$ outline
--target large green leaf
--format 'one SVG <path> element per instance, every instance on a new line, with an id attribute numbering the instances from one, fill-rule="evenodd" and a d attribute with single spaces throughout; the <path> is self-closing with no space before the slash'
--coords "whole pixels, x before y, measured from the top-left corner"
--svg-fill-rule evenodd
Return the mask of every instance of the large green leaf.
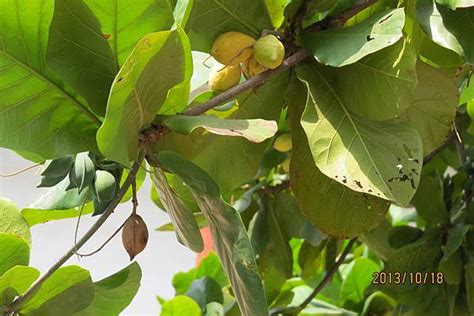
<path id="1" fill-rule="evenodd" d="M 42 224 L 51 221 L 78 217 L 80 214 L 84 215 L 93 213 L 94 209 L 92 203 L 89 203 L 83 208 L 81 213 L 81 207 L 74 208 L 63 210 L 55 210 L 57 209 L 46 210 L 30 208 L 26 208 L 22 210 L 22 214 L 25 219 L 30 227 L 38 224 Z"/>
<path id="2" fill-rule="evenodd" d="M 114 274 L 97 282 L 94 282 L 94 297 L 91 304 L 84 310 L 76 314 L 78 316 L 95 316 L 99 315 L 104 316 L 110 316 L 119 315 L 131 302 L 135 296 L 140 286 L 142 275 L 139 264 L 135 262 Z"/>
<path id="3" fill-rule="evenodd" d="M 383 221 L 389 205 L 386 201 L 361 193 L 356 192 L 324 175 L 315 165 L 308 143 L 307 138 L 300 124 L 300 118 L 304 108 L 307 93 L 301 83 L 294 79 L 288 88 L 286 97 L 289 105 L 292 129 L 293 149 L 290 167 L 290 179 L 292 188 L 301 210 L 310 222 L 323 232 L 330 235 L 339 237 L 350 238 L 375 228 Z"/>
<path id="4" fill-rule="evenodd" d="M 166 150 L 172 150 L 178 152 L 198 165 L 208 173 L 219 185 L 224 194 L 252 178 L 256 175 L 260 166 L 260 162 L 268 145 L 268 141 L 259 144 L 255 144 L 239 137 L 224 137 L 197 130 L 188 136 L 172 133 L 161 139 L 154 148 L 155 151 Z M 242 94 L 238 97 L 238 108 L 228 119 L 255 119 L 278 120 L 283 106 L 283 95 L 288 79 L 288 74 L 282 74 L 265 83 L 262 87 Z"/>
<path id="5" fill-rule="evenodd" d="M 379 266 L 375 262 L 370 259 L 360 257 L 351 262 L 346 268 L 348 272 L 342 284 L 340 291 L 340 298 L 342 305 L 349 308 L 356 306 L 356 304 L 363 302 L 365 298 L 365 289 L 372 283 L 373 277 L 373 273 L 379 271 Z"/>
<path id="6" fill-rule="evenodd" d="M 21 237 L 29 243 L 31 243 L 31 236 L 30 232 L 29 227 L 26 221 L 15 204 L 9 200 L 0 197 L 0 232 L 12 234 L 17 235 Z"/>
<path id="7" fill-rule="evenodd" d="M 320 170 L 328 176 L 356 191 L 366 193 L 396 202 L 402 205 L 408 205 L 415 192 L 419 181 L 423 157 L 421 140 L 416 130 L 406 123 L 378 122 L 369 121 L 350 112 L 334 87 L 330 77 L 331 73 L 329 69 L 311 65 L 298 66 L 298 76 L 308 87 L 308 96 L 306 108 L 301 119 L 301 124 L 307 135 L 314 161 Z"/>
<path id="8" fill-rule="evenodd" d="M 454 51 L 465 58 L 468 63 L 474 64 L 474 43 L 472 40 L 472 35 L 474 31 L 474 7 L 466 8 L 459 8 L 454 11 L 443 6 L 437 5 L 431 0 L 419 0 L 417 3 L 417 15 L 419 23 L 425 32 L 437 43 L 442 46 Z"/>
<path id="9" fill-rule="evenodd" d="M 423 154 L 427 155 L 442 145 L 446 140 L 452 128 L 457 108 L 459 93 L 454 80 L 446 75 L 440 70 L 419 62 L 417 65 L 417 72 L 419 80 L 410 106 L 404 114 L 400 116 L 399 121 L 403 122 L 408 121 L 418 132 L 421 138 L 423 145 Z"/>
<path id="10" fill-rule="evenodd" d="M 449 213 L 447 212 L 443 195 L 444 190 L 442 177 L 438 174 L 434 176 L 424 173 L 422 175 L 419 186 L 412 202 L 416 208 L 418 215 L 428 223 L 434 226 L 440 224 L 447 224 L 449 221 Z"/>
<path id="11" fill-rule="evenodd" d="M 86 308 L 92 302 L 94 295 L 94 287 L 89 272 L 77 266 L 68 266 L 59 269 L 50 276 L 41 286 L 34 296 L 24 304 L 20 310 L 20 314 L 46 315 L 50 316 L 63 315 L 67 310 L 69 314 L 74 314 Z"/>
<path id="12" fill-rule="evenodd" d="M 404 9 L 400 8 L 392 11 L 377 14 L 361 23 L 350 27 L 320 32 L 306 32 L 300 37 L 303 44 L 313 55 L 319 62 L 331 66 L 340 67 L 354 63 L 366 56 L 377 51 L 394 44 L 403 36 L 402 31 L 405 21 Z"/>
<path id="13" fill-rule="evenodd" d="M 286 7 L 290 1 L 291 0 L 265 0 L 265 4 L 269 15 L 272 22 L 273 26 L 277 29 L 281 26 L 284 21 L 284 12 Z"/>
<path id="14" fill-rule="evenodd" d="M 190 316 L 200 316 L 202 315 L 200 306 L 192 298 L 183 295 L 179 295 L 168 301 L 163 304 L 160 316 L 179 316 L 183 315 Z"/>
<path id="15" fill-rule="evenodd" d="M 249 119 L 245 120 L 229 119 L 221 119 L 215 116 L 210 115 L 188 116 L 177 115 L 177 116 L 166 117 L 162 123 L 171 130 L 180 134 L 189 134 L 196 129 L 200 127 L 213 134 L 227 136 L 243 137 L 252 142 L 259 143 L 274 136 L 278 129 L 277 123 L 275 121 L 271 121 L 260 119 Z"/>
<path id="16" fill-rule="evenodd" d="M 30 253 L 30 247 L 28 243 L 20 236 L 6 233 L 0 233 L 0 275 L 2 275 L 7 271 L 13 267 L 17 265 L 28 265 L 29 261 Z"/>
<path id="17" fill-rule="evenodd" d="M 97 138 L 100 149 L 105 156 L 128 167 L 130 160 L 135 159 L 138 152 L 138 140 L 140 130 L 150 124 L 159 112 L 164 114 L 175 113 L 183 108 L 187 103 L 187 97 L 189 90 L 189 82 L 192 72 L 192 66 L 191 53 L 186 35 L 181 29 L 172 31 L 165 31 L 148 34 L 139 42 L 127 60 L 114 81 L 108 103 L 105 120 L 98 133 Z"/>
<path id="18" fill-rule="evenodd" d="M 83 0 L 99 21 L 101 28 L 101 34 L 97 34 L 106 38 L 111 48 L 117 64 L 121 66 L 125 61 L 132 51 L 137 42 L 143 37 L 149 33 L 166 30 L 173 24 L 173 18 L 169 1 L 163 0 L 136 0 L 132 2 L 125 0 L 118 0 L 114 1 L 104 0 Z"/>
<path id="19" fill-rule="evenodd" d="M 161 201 L 171 220 L 175 229 L 177 239 L 187 247 L 196 252 L 203 251 L 204 245 L 198 225 L 193 213 L 183 202 L 170 186 L 163 171 L 159 168 L 154 168 L 152 178 L 153 183 L 157 191 Z"/>
<path id="20" fill-rule="evenodd" d="M 380 121 L 396 118 L 405 111 L 410 106 L 417 81 L 416 72 L 416 53 L 412 47 L 405 41 L 401 40 L 396 44 L 368 56 L 358 62 L 348 66 L 342 67 L 335 72 L 335 78 L 333 87 L 340 97 L 341 101 L 346 105 L 347 109 L 371 120 Z M 359 79 L 364 77 L 364 81 Z"/>
<path id="21" fill-rule="evenodd" d="M 186 31 L 189 36 L 193 50 L 206 52 L 210 52 L 213 42 L 220 34 L 230 31 L 238 31 L 252 36 L 258 38 L 262 30 L 272 28 L 272 23 L 266 10 L 264 1 L 242 0 L 202 0 L 200 1 L 189 1 L 193 7 L 186 25 Z"/>
<path id="22" fill-rule="evenodd" d="M 238 302 L 242 314 L 246 316 L 259 316 L 268 315 L 265 297 L 260 277 L 258 273 L 254 255 L 250 241 L 238 212 L 222 200 L 219 187 L 206 172 L 191 162 L 179 155 L 169 151 L 163 151 L 157 154 L 157 162 L 166 169 L 180 177 L 185 182 L 203 213 L 206 217 L 210 227 L 215 247 L 231 282 L 233 292 Z"/>
<path id="23" fill-rule="evenodd" d="M 106 38 L 101 32 L 101 27 L 100 23 L 94 14 L 83 1 L 77 0 L 73 1 L 59 0 L 54 2 L 54 14 L 51 22 L 47 56 L 48 64 L 56 73 L 90 104 L 94 112 L 102 116 L 105 114 L 106 103 L 110 87 L 118 69 L 112 50 Z"/>
<path id="24" fill-rule="evenodd" d="M 73 153 L 89 150 L 97 151 L 95 139 L 95 133 L 100 122 L 94 115 L 89 108 L 72 97 L 50 73 L 47 69 L 45 58 L 48 39 L 48 29 L 53 15 L 53 2 L 45 0 L 31 2 L 24 0 L 8 0 L 0 2 L 0 76 L 0 146 L 16 150 L 33 153 L 48 159 L 61 157 Z"/>
<path id="25" fill-rule="evenodd" d="M 40 273 L 38 270 L 32 267 L 18 265 L 10 269 L 3 274 L 0 278 L 0 293 L 3 293 L 4 290 L 10 287 L 16 290 L 20 294 L 24 293 L 37 278 L 39 277 Z"/>

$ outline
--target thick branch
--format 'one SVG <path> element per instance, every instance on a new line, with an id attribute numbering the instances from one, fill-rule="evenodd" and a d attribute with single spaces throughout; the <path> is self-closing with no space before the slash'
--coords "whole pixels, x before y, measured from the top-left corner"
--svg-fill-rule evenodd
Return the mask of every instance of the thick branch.
<path id="1" fill-rule="evenodd" d="M 145 155 L 145 151 L 141 150 L 137 159 L 130 170 L 129 174 L 118 193 L 108 206 L 104 212 L 93 225 L 84 235 L 79 241 L 44 274 L 22 295 L 16 298 L 10 307 L 11 314 L 18 311 L 24 303 L 30 299 L 37 291 L 45 281 L 71 257 L 92 237 L 105 222 L 120 202 L 130 186 L 135 181 L 135 177 L 140 168 L 140 167 Z"/>

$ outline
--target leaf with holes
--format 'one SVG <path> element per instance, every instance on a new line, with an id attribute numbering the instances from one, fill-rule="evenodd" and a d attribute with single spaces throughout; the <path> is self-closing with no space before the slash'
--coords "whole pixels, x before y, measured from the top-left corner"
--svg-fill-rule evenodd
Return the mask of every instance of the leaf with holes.
<path id="1" fill-rule="evenodd" d="M 311 66 L 298 66 L 298 77 L 306 84 L 308 91 L 307 105 L 300 121 L 307 136 L 315 163 L 323 173 L 354 190 L 390 200 L 402 205 L 408 205 L 415 192 L 419 181 L 423 157 L 421 140 L 415 129 L 405 123 L 381 122 L 369 121 L 350 112 L 347 106 L 340 98 L 331 80 L 331 70 L 325 67 Z"/>
<path id="2" fill-rule="evenodd" d="M 48 31 L 53 13 L 53 2 L 44 0 L 31 2 L 23 0 L 19 1 L 8 0 L 0 2 L 0 72 L 0 146 L 38 155 L 46 159 L 52 159 L 87 150 L 97 151 L 95 135 L 100 122 L 87 106 L 76 99 L 64 88 L 59 80 L 48 70 L 45 58 L 48 39 Z"/>
<path id="3" fill-rule="evenodd" d="M 352 238 L 377 227 L 385 219 L 385 214 L 388 210 L 389 204 L 384 200 L 354 191 L 324 175 L 315 165 L 306 136 L 300 124 L 300 118 L 305 106 L 307 92 L 300 82 L 294 79 L 288 87 L 286 98 L 289 105 L 292 129 L 293 149 L 290 165 L 290 179 L 292 188 L 301 210 L 309 221 L 324 233 L 341 238 Z"/>

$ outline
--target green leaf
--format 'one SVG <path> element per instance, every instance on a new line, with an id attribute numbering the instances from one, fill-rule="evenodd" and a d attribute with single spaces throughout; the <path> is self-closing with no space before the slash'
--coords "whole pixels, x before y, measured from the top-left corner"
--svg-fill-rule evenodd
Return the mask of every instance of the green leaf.
<path id="1" fill-rule="evenodd" d="M 210 227 L 215 247 L 226 271 L 231 281 L 233 291 L 243 315 L 262 316 L 268 314 L 265 296 L 260 278 L 258 274 L 254 254 L 244 226 L 238 212 L 222 200 L 219 187 L 209 175 L 195 164 L 172 152 L 162 151 L 157 156 L 157 161 L 166 169 L 180 177 L 192 193 L 201 210 L 206 217 Z"/>
<path id="2" fill-rule="evenodd" d="M 55 210 L 57 209 L 46 210 L 30 208 L 26 208 L 21 211 L 23 216 L 30 227 L 34 226 L 34 225 L 46 223 L 50 221 L 65 219 L 70 218 L 75 218 L 79 216 L 79 214 L 85 215 L 93 213 L 94 210 L 91 203 L 86 204 L 81 212 L 80 207 L 76 208 L 67 209 L 61 210 L 63 209 Z"/>
<path id="3" fill-rule="evenodd" d="M 95 113 L 104 117 L 109 90 L 118 68 L 110 46 L 101 32 L 101 27 L 100 23 L 94 14 L 83 1 L 73 1 L 59 0 L 54 2 L 54 13 L 50 27 L 47 57 L 48 64 L 54 72 L 90 104 Z"/>
<path id="4" fill-rule="evenodd" d="M 331 80 L 327 75 L 327 69 L 314 66 L 298 66 L 298 76 L 306 85 L 309 93 L 306 107 L 301 120 L 301 124 L 307 135 L 314 161 L 320 170 L 328 176 L 356 191 L 376 196 L 396 202 L 401 205 L 408 205 L 415 192 L 419 181 L 423 157 L 421 140 L 415 129 L 405 123 L 383 122 L 375 122 L 364 119 L 350 112 L 345 104 L 341 99 Z"/>
<path id="5" fill-rule="evenodd" d="M 59 269 L 52 274 L 41 286 L 34 296 L 24 304 L 20 310 L 20 314 L 46 315 L 50 316 L 63 315 L 66 309 L 70 314 L 74 314 L 86 308 L 92 302 L 94 295 L 94 287 L 88 271 L 83 269 L 78 266 L 67 266 Z"/>
<path id="6" fill-rule="evenodd" d="M 462 281 L 463 275 L 463 263 L 461 257 L 460 252 L 456 252 L 449 256 L 447 260 L 441 261 L 439 262 L 438 269 L 439 272 L 442 273 L 444 279 L 447 284 L 456 285 L 460 285 Z"/>
<path id="7" fill-rule="evenodd" d="M 2 275 L 7 271 L 13 267 L 17 265 L 23 265 L 27 266 L 29 262 L 30 254 L 30 247 L 26 240 L 16 234 L 0 233 L 0 249 L 2 250 L 0 253 L 0 275 Z"/>
<path id="8" fill-rule="evenodd" d="M 469 308 L 470 313 L 474 313 L 474 263 L 470 262 L 464 266 L 465 276 L 465 281 L 467 304 Z"/>
<path id="9" fill-rule="evenodd" d="M 410 226 L 406 225 L 402 225 L 393 227 L 389 232 L 388 236 L 388 240 L 389 244 L 392 248 L 397 249 L 410 244 L 417 240 L 423 235 L 423 231 L 415 227 Z"/>
<path id="10" fill-rule="evenodd" d="M 419 80 L 411 104 L 406 112 L 400 116 L 399 122 L 408 122 L 419 132 L 423 145 L 423 150 L 425 156 L 437 149 L 445 142 L 451 131 L 457 108 L 459 93 L 454 80 L 445 74 L 440 70 L 419 62 L 417 65 L 417 72 Z"/>
<path id="11" fill-rule="evenodd" d="M 43 167 L 42 172 L 41 170 L 41 175 L 45 177 L 62 177 L 64 178 L 69 172 L 74 162 L 74 157 L 71 155 L 67 156 L 52 160 L 48 160 Z"/>
<path id="12" fill-rule="evenodd" d="M 189 134 L 196 129 L 200 127 L 213 134 L 227 136 L 234 136 L 246 138 L 248 140 L 255 143 L 259 143 L 274 136 L 278 129 L 276 122 L 262 119 L 221 119 L 217 117 L 204 115 L 200 116 L 186 116 L 178 115 L 176 116 L 166 117 L 162 123 L 174 132 L 185 135 Z"/>
<path id="13" fill-rule="evenodd" d="M 105 316 L 110 316 L 119 315 L 132 301 L 139 289 L 142 276 L 141 267 L 135 262 L 114 274 L 97 282 L 94 282 L 94 297 L 91 304 L 84 310 L 76 314 L 78 316 L 94 316 L 98 315 Z"/>
<path id="14" fill-rule="evenodd" d="M 116 181 L 114 176 L 110 172 L 103 170 L 97 170 L 95 173 L 94 186 L 94 190 L 96 195 L 99 202 L 106 202 L 112 200 L 115 194 L 116 188 Z"/>
<path id="15" fill-rule="evenodd" d="M 419 216 L 424 219 L 427 223 L 434 226 L 440 224 L 444 224 L 449 222 L 449 213 L 447 212 L 444 200 L 443 183 L 441 175 L 432 176 L 423 172 L 418 189 L 412 201 Z"/>
<path id="16" fill-rule="evenodd" d="M 365 298 L 365 289 L 372 283 L 373 273 L 379 271 L 379 266 L 373 261 L 367 258 L 359 257 L 350 263 L 346 269 L 348 269 L 348 273 L 343 282 L 340 291 L 340 300 L 345 307 L 356 306 L 356 304 L 363 302 Z"/>
<path id="17" fill-rule="evenodd" d="M 197 224 L 199 228 L 207 227 L 208 224 L 207 223 L 205 218 L 203 214 L 199 212 L 200 213 L 193 213 L 193 215 Z M 172 222 L 169 222 L 157 228 L 156 230 L 162 232 L 174 232 L 175 230 L 175 228 Z"/>
<path id="18" fill-rule="evenodd" d="M 365 300 L 362 315 L 383 315 L 389 313 L 394 309 L 397 304 L 396 300 L 386 295 L 381 292 L 374 292 Z"/>
<path id="19" fill-rule="evenodd" d="M 194 280 L 191 284 L 186 294 L 188 296 L 194 299 L 200 306 L 202 310 L 205 310 L 207 304 L 211 302 L 217 302 L 222 304 L 224 300 L 222 290 L 220 286 L 216 281 L 209 277 L 202 277 L 202 278 Z"/>
<path id="20" fill-rule="evenodd" d="M 75 160 L 74 165 L 70 173 L 70 181 L 72 181 L 77 188 L 79 193 L 80 193 L 89 186 L 92 182 L 94 178 L 95 174 L 95 168 L 94 163 L 90 157 L 88 152 L 84 152 L 77 154 Z"/>
<path id="21" fill-rule="evenodd" d="M 269 197 L 263 197 L 260 203 L 260 209 L 255 215 L 250 226 L 249 231 L 253 248 L 257 259 L 258 270 L 262 277 L 267 300 L 271 302 L 277 297 L 285 281 L 292 276 L 293 259 L 291 249 L 289 242 L 290 238 L 283 229 L 283 223 L 280 224 L 277 213 L 277 201 Z"/>
<path id="22" fill-rule="evenodd" d="M 240 0 L 204 0 L 202 1 L 193 1 L 192 10 L 186 25 L 186 31 L 189 36 L 193 50 L 205 52 L 210 52 L 213 43 L 220 34 L 230 31 L 238 31 L 249 35 L 258 38 L 262 30 L 267 29 L 272 29 L 272 23 L 266 11 L 265 5 L 264 1 Z"/>
<path id="23" fill-rule="evenodd" d="M 6 233 L 16 235 L 22 238 L 29 243 L 31 243 L 31 237 L 30 230 L 28 224 L 22 215 L 17 207 L 13 202 L 9 200 L 4 198 L 0 198 L 0 233 Z"/>
<path id="24" fill-rule="evenodd" d="M 327 237 L 315 227 L 304 217 L 299 208 L 298 203 L 294 196 L 287 192 L 282 192 L 275 197 L 275 210 L 278 221 L 287 235 L 294 238 L 300 238 L 304 239 L 314 246 L 318 245 Z"/>
<path id="25" fill-rule="evenodd" d="M 174 226 L 177 238 L 181 243 L 195 252 L 199 252 L 204 249 L 204 245 L 200 231 L 196 220 L 195 220 L 193 212 L 188 208 L 186 206 L 180 198 L 169 185 L 163 171 L 159 168 L 154 168 L 152 176 L 152 180 L 160 198 L 160 200 L 167 212 Z"/>
<path id="26" fill-rule="evenodd" d="M 256 175 L 260 166 L 260 162 L 263 157 L 269 141 L 258 144 L 252 143 L 239 137 L 222 137 L 197 130 L 188 136 L 172 133 L 158 141 L 154 149 L 155 153 L 162 150 L 171 150 L 176 151 L 202 168 L 218 183 L 223 194 L 227 193 Z M 259 118 L 277 121 L 280 115 L 283 104 L 283 94 L 288 81 L 288 74 L 286 73 L 273 78 L 254 91 L 249 91 L 238 96 L 239 108 L 228 119 L 254 119 Z"/>
<path id="27" fill-rule="evenodd" d="M 216 302 L 212 302 L 206 305 L 206 311 L 205 316 L 224 316 L 225 314 L 224 307 L 220 304 Z"/>
<path id="28" fill-rule="evenodd" d="M 377 14 L 361 23 L 350 27 L 313 33 L 307 32 L 302 34 L 301 39 L 303 46 L 309 50 L 320 63 L 332 66 L 339 67 L 354 63 L 366 56 L 384 48 L 393 45 L 403 36 L 402 31 L 405 21 L 404 9 L 400 8 L 392 11 Z"/>
<path id="29" fill-rule="evenodd" d="M 40 272 L 36 269 L 32 267 L 24 266 L 15 266 L 4 273 L 0 278 L 0 293 L 3 293 L 4 290 L 10 287 L 16 290 L 19 294 L 23 294 L 39 276 Z"/>
<path id="30" fill-rule="evenodd" d="M 438 44 L 455 52 L 464 57 L 468 63 L 474 64 L 474 45 L 471 34 L 474 32 L 474 24 L 470 21 L 474 20 L 474 8 L 459 8 L 454 11 L 442 6 L 437 5 L 431 0 L 419 0 L 417 3 L 417 18 L 423 30 Z"/>
<path id="31" fill-rule="evenodd" d="M 349 111 L 374 121 L 382 121 L 396 118 L 411 106 L 417 80 L 416 75 L 416 52 L 406 41 L 402 40 L 396 44 L 370 55 L 351 65 L 337 69 L 334 73 L 333 89 Z"/>
<path id="32" fill-rule="evenodd" d="M 108 158 L 127 166 L 131 160 L 135 159 L 138 152 L 138 138 L 140 130 L 150 124 L 158 113 L 167 114 L 182 110 L 187 103 L 187 98 L 192 67 L 191 54 L 186 34 L 181 30 L 175 30 L 152 33 L 145 36 L 137 45 L 118 74 L 113 84 L 108 103 L 105 121 L 98 132 L 97 138 L 101 152 Z"/>
<path id="33" fill-rule="evenodd" d="M 165 0 L 138 0 L 134 1 L 132 6 L 128 0 L 107 1 L 101 0 L 84 0 L 84 1 L 100 23 L 101 31 L 99 35 L 105 37 L 110 46 L 117 64 L 122 66 L 132 51 L 137 42 L 149 33 L 160 31 L 168 30 L 173 23 L 173 18 L 169 2 Z"/>
<path id="34" fill-rule="evenodd" d="M 207 276 L 218 282 L 221 287 L 228 286 L 229 282 L 221 263 L 218 257 L 214 252 L 210 252 L 200 263 L 198 267 L 192 269 L 187 272 L 180 272 L 176 274 L 173 278 L 172 283 L 177 295 L 178 294 L 185 294 L 188 290 L 193 280 L 201 278 Z"/>
<path id="35" fill-rule="evenodd" d="M 165 302 L 162 306 L 160 316 L 180 316 L 184 315 L 189 316 L 202 316 L 201 309 L 197 303 L 191 298 L 183 295 L 180 295 L 175 297 L 171 300 Z"/>
<path id="36" fill-rule="evenodd" d="M 449 230 L 446 244 L 443 248 L 444 255 L 440 261 L 445 261 L 458 250 L 461 245 L 463 241 L 465 236 L 470 229 L 469 225 L 461 224 L 457 224 Z"/>
<path id="37" fill-rule="evenodd" d="M 290 179 L 293 191 L 298 201 L 299 207 L 308 220 L 320 230 L 325 233 L 334 236 L 349 238 L 353 237 L 377 227 L 383 220 L 389 206 L 387 202 L 368 195 L 355 192 L 324 175 L 315 165 L 306 136 L 299 122 L 304 106 L 306 92 L 301 83 L 293 80 L 287 91 L 287 99 L 289 103 L 290 116 L 292 124 L 293 151 L 290 166 Z"/>
<path id="38" fill-rule="evenodd" d="M 291 0 L 265 0 L 265 4 L 269 15 L 273 25 L 276 29 L 280 28 L 280 27 L 284 21 L 284 12 L 286 7 L 290 1 Z"/>
<path id="39" fill-rule="evenodd" d="M 47 159 L 52 159 L 87 150 L 97 151 L 95 139 L 95 133 L 100 122 L 86 106 L 75 99 L 52 77 L 47 69 L 45 58 L 48 39 L 48 31 L 53 13 L 53 2 L 45 0 L 36 1 L 32 3 L 24 0 L 18 1 L 9 0 L 0 2 L 0 9 L 2 13 L 0 20 L 0 146 L 12 149 L 35 154 Z"/>
<path id="40" fill-rule="evenodd" d="M 453 10 L 454 10 L 457 8 L 469 7 L 474 6 L 474 1 L 472 0 L 436 0 L 437 3 L 448 6 Z"/>

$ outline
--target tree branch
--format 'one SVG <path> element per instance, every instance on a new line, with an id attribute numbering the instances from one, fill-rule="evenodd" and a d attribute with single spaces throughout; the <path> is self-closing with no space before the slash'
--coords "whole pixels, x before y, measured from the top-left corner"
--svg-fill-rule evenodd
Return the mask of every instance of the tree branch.
<path id="1" fill-rule="evenodd" d="M 336 273 L 339 267 L 344 261 L 346 257 L 350 252 L 357 239 L 358 238 L 353 238 L 355 239 L 351 239 L 344 249 L 340 256 L 333 266 L 328 270 L 325 276 L 313 291 L 299 306 L 280 309 L 275 310 L 270 313 L 271 315 L 284 314 L 296 315 L 302 311 L 320 292 L 327 284 L 331 280 L 332 276 Z"/>
<path id="2" fill-rule="evenodd" d="M 76 250 L 80 249 L 98 230 L 105 222 L 120 202 L 130 186 L 135 180 L 136 175 L 139 170 L 145 155 L 145 150 L 141 149 L 139 153 L 138 157 L 131 168 L 127 178 L 126 179 L 121 188 L 115 197 L 110 203 L 104 212 L 93 225 L 75 245 L 62 257 L 44 274 L 22 295 L 17 297 L 10 306 L 10 314 L 16 313 L 23 305 L 27 301 L 36 293 L 44 282 L 72 256 L 76 253 Z"/>

